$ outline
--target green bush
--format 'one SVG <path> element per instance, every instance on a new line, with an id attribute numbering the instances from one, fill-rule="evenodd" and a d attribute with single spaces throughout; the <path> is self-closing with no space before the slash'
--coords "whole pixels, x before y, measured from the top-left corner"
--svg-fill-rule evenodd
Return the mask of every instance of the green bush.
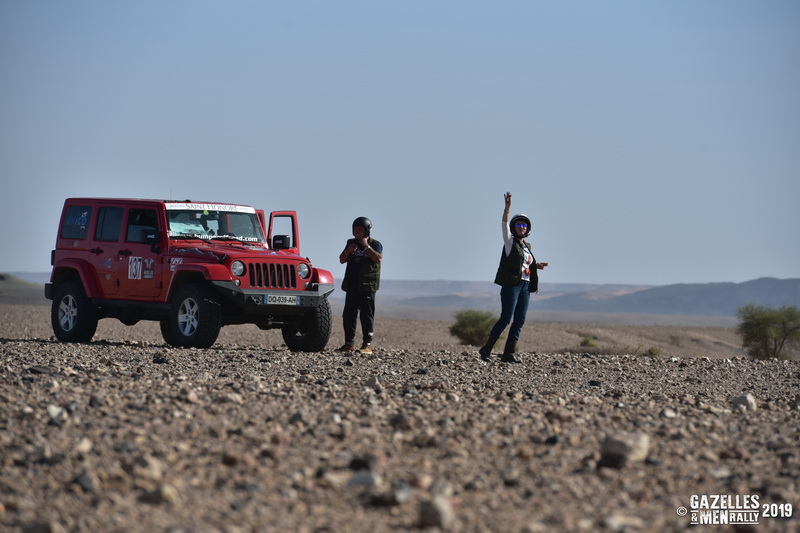
<path id="1" fill-rule="evenodd" d="M 636 346 L 635 348 L 629 345 L 627 345 L 622 348 L 622 353 L 626 355 L 639 356 L 656 357 L 660 357 L 662 354 L 662 350 L 657 346 L 652 346 L 643 351 L 642 350 L 641 346 Z"/>
<path id="2" fill-rule="evenodd" d="M 742 345 L 750 356 L 757 359 L 767 359 L 772 358 L 787 359 L 791 358 L 791 352 L 800 346 L 800 310 L 793 306 L 783 306 L 777 309 L 762 305 L 748 304 L 738 309 L 737 315 L 741 321 L 737 328 L 737 332 L 742 338 Z"/>
<path id="3" fill-rule="evenodd" d="M 586 337 L 581 341 L 580 346 L 583 347 L 591 347 L 593 348 L 598 346 L 596 340 L 592 338 Z"/>
<path id="4" fill-rule="evenodd" d="M 462 344 L 477 346 L 481 346 L 485 343 L 492 328 L 498 319 L 498 317 L 490 312 L 486 311 L 472 310 L 462 310 L 455 314 L 456 321 L 449 329 L 450 334 L 458 338 Z"/>
<path id="5" fill-rule="evenodd" d="M 649 357 L 658 357 L 662 354 L 662 350 L 658 347 L 656 346 L 652 346 L 646 350 L 646 351 L 642 354 Z"/>

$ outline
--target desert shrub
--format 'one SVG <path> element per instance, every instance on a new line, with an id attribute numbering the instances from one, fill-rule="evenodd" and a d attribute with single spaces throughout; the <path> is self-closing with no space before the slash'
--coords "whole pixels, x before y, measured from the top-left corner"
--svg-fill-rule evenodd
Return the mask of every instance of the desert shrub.
<path id="1" fill-rule="evenodd" d="M 655 346 L 652 346 L 646 350 L 643 354 L 644 355 L 650 357 L 658 357 L 661 355 L 662 351 L 659 347 Z"/>
<path id="2" fill-rule="evenodd" d="M 656 346 L 652 346 L 644 350 L 639 346 L 634 347 L 627 345 L 622 348 L 622 352 L 626 355 L 639 356 L 658 357 L 662 354 L 662 350 Z"/>
<path id="3" fill-rule="evenodd" d="M 767 359 L 772 358 L 787 359 L 791 358 L 791 354 L 800 344 L 800 310 L 793 306 L 783 306 L 779 308 L 773 308 L 761 305 L 747 304 L 738 309 L 737 313 L 740 323 L 737 328 L 737 332 L 742 338 L 742 345 L 750 356 L 757 359 Z"/>
<path id="4" fill-rule="evenodd" d="M 587 337 L 581 341 L 580 346 L 583 347 L 591 347 L 593 348 L 598 346 L 597 342 L 594 339 Z"/>
<path id="5" fill-rule="evenodd" d="M 462 344 L 481 346 L 487 339 L 492 327 L 499 318 L 490 312 L 486 311 L 472 310 L 462 310 L 455 314 L 456 322 L 450 327 L 449 332 L 460 340 Z"/>

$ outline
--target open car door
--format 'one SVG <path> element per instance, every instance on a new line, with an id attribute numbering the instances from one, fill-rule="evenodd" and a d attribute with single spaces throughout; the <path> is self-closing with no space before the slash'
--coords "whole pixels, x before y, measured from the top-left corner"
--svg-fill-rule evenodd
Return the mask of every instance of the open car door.
<path id="1" fill-rule="evenodd" d="M 275 211 L 270 213 L 267 235 L 270 248 L 300 255 L 300 236 L 297 215 L 295 211 Z"/>

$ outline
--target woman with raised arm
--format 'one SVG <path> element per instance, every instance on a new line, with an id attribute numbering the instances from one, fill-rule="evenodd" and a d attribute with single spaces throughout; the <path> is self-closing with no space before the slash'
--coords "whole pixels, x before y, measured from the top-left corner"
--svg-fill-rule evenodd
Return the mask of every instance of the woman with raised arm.
<path id="1" fill-rule="evenodd" d="M 502 309 L 500 318 L 493 327 L 486 343 L 479 351 L 482 361 L 491 361 L 491 350 L 506 327 L 511 324 L 507 340 L 500 361 L 508 363 L 520 363 L 521 361 L 516 353 L 516 345 L 526 318 L 531 293 L 538 292 L 538 270 L 545 268 L 549 263 L 536 263 L 530 244 L 524 239 L 530 235 L 532 228 L 530 218 L 523 214 L 514 215 L 509 221 L 509 212 L 513 198 L 509 191 L 504 194 L 505 204 L 502 220 L 503 249 L 494 283 L 501 285 L 501 301 Z"/>

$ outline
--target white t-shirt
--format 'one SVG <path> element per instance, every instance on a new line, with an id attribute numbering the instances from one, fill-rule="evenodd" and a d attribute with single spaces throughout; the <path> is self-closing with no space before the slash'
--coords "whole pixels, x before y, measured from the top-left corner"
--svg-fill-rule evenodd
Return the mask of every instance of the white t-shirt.
<path id="1" fill-rule="evenodd" d="M 515 240 L 511 233 L 510 225 L 506 222 L 502 222 L 502 227 L 505 255 L 506 253 L 507 258 L 510 254 Z M 533 261 L 533 257 L 526 246 L 523 245 L 523 249 L 524 257 L 522 269 L 522 280 L 530 281 L 530 271 Z"/>

